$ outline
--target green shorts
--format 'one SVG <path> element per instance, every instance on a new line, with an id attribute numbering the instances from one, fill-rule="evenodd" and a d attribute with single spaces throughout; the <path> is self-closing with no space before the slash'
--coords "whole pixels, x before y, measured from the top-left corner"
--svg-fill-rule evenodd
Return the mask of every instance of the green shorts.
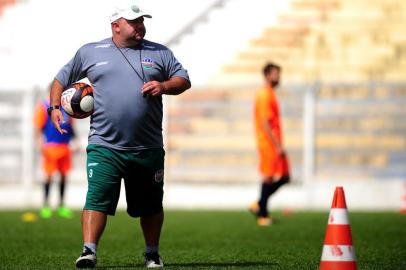
<path id="1" fill-rule="evenodd" d="M 116 210 L 120 194 L 121 179 L 124 179 L 124 183 L 126 195 L 127 209 L 128 214 L 133 217 L 148 216 L 156 214 L 161 212 L 163 208 L 162 202 L 163 198 L 164 172 L 164 160 L 165 152 L 163 148 L 158 148 L 133 151 L 123 151 L 110 148 L 100 145 L 92 144 L 87 146 L 87 169 L 88 189 L 84 209 L 100 211 L 109 215 L 114 215 Z"/>

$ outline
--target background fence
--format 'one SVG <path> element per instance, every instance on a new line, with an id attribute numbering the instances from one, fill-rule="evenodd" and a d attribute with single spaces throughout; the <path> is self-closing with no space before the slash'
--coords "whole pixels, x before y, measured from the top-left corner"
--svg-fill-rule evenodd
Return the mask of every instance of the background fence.
<path id="1" fill-rule="evenodd" d="M 278 92 L 281 104 L 285 142 L 291 160 L 294 178 L 299 182 L 308 182 L 320 179 L 343 177 L 347 178 L 402 179 L 406 178 L 406 124 L 404 120 L 406 115 L 406 88 L 404 84 L 371 83 L 367 84 L 327 84 L 316 83 L 308 85 L 284 85 Z M 255 87 L 230 89 L 193 89 L 183 95 L 176 97 L 168 97 L 165 104 L 167 117 L 166 138 L 168 168 L 167 181 L 236 182 L 257 182 L 256 151 L 252 120 L 252 107 Z M 0 91 L 0 161 L 1 170 L 0 183 L 21 183 L 38 180 L 39 175 L 39 154 L 34 141 L 32 120 L 35 103 L 47 94 L 41 89 L 33 89 L 29 91 Z M 89 119 L 75 121 L 83 150 L 75 156 L 75 166 L 71 177 L 73 181 L 83 181 L 85 177 L 84 163 Z"/>

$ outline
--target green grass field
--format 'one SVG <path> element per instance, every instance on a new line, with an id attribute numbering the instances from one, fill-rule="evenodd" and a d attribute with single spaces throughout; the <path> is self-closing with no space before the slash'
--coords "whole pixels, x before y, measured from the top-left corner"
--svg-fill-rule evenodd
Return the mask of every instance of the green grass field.
<path id="1" fill-rule="evenodd" d="M 248 212 L 238 211 L 167 211 L 160 247 L 166 269 L 318 269 L 328 217 L 328 212 L 297 212 L 286 216 L 279 213 L 274 213 L 279 222 L 270 227 L 257 227 L 252 216 Z M 75 269 L 74 262 L 81 250 L 80 212 L 76 212 L 74 219 L 65 219 L 54 217 L 48 220 L 39 219 L 34 222 L 22 222 L 21 217 L 24 212 L 4 211 L 0 213 L 0 269 Z M 394 270 L 406 269 L 406 215 L 395 213 L 357 213 L 349 213 L 358 269 L 386 269 Z M 125 212 L 119 212 L 115 217 L 111 217 L 98 248 L 98 269 L 144 269 L 142 263 L 143 241 L 137 220 L 130 219 Z"/>

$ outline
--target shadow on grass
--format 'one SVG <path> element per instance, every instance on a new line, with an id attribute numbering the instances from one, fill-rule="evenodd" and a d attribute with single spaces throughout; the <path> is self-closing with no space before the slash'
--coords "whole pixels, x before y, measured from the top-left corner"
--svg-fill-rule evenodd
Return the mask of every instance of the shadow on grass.
<path id="1" fill-rule="evenodd" d="M 146 267 L 142 264 L 129 264 L 125 265 L 97 265 L 95 269 L 129 269 L 140 268 L 144 268 Z"/>
<path id="2" fill-rule="evenodd" d="M 276 263 L 258 262 L 230 262 L 232 263 L 224 262 L 217 262 L 219 263 L 214 262 L 208 263 L 199 262 L 197 263 L 179 263 L 165 264 L 165 267 L 254 267 L 265 266 L 274 266 L 278 265 Z"/>
<path id="3" fill-rule="evenodd" d="M 165 263 L 165 268 L 179 268 L 183 267 L 192 268 L 197 267 L 201 268 L 224 267 L 239 267 L 243 268 L 262 267 L 268 267 L 275 266 L 279 265 L 277 263 L 257 262 L 206 262 L 208 263 L 202 262 L 198 262 L 196 263 Z M 139 268 L 145 268 L 144 264 L 128 264 L 126 265 L 111 265 L 97 266 L 96 269 L 134 269 L 134 267 Z"/>

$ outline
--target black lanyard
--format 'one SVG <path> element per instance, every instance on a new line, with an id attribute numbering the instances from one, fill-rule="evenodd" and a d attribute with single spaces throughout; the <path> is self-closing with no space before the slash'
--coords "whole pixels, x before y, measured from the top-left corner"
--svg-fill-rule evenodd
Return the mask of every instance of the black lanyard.
<path id="1" fill-rule="evenodd" d="M 112 37 L 112 41 L 115 46 L 121 54 L 131 67 L 137 75 L 143 82 L 145 85 L 146 81 L 145 74 L 142 66 L 141 51 L 141 47 L 139 50 L 139 59 L 140 67 L 142 72 L 142 76 L 140 75 L 128 59 L 122 51 L 116 44 Z"/>

